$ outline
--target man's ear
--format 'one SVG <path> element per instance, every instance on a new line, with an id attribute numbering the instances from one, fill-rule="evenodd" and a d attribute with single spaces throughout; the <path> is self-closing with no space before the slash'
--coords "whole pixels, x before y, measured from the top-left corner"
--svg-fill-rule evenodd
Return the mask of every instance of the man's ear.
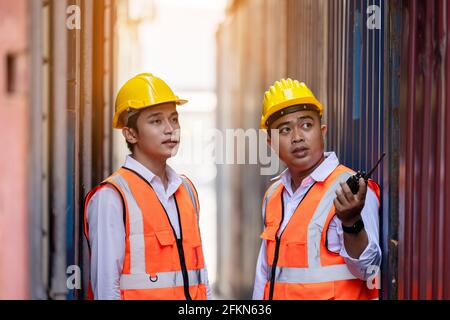
<path id="1" fill-rule="evenodd" d="M 328 129 L 327 125 L 321 125 L 321 130 L 323 138 L 327 137 L 326 136 L 327 130 Z"/>
<path id="2" fill-rule="evenodd" d="M 137 143 L 137 134 L 135 130 L 131 128 L 125 127 L 122 129 L 122 133 L 127 142 L 133 144 Z"/>

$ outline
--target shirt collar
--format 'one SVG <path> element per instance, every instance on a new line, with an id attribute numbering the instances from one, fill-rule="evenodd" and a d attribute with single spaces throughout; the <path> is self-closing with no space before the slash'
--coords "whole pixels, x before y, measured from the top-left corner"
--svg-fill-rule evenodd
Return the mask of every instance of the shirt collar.
<path id="1" fill-rule="evenodd" d="M 139 174 L 148 182 L 153 186 L 156 182 L 162 183 L 159 177 L 154 174 L 154 173 L 139 162 L 130 155 L 127 155 L 125 162 L 124 167 L 133 170 Z M 168 165 L 166 165 L 166 172 L 168 180 L 168 185 L 167 192 L 168 196 L 172 195 L 178 188 L 182 182 L 181 177 Z"/>
<path id="2" fill-rule="evenodd" d="M 324 152 L 325 160 L 308 176 L 304 178 L 302 182 L 302 186 L 308 185 L 313 182 L 323 182 L 335 169 L 339 164 L 339 160 L 334 152 Z M 291 174 L 289 169 L 285 169 L 280 175 L 270 180 L 272 181 L 276 180 L 280 180 L 283 185 L 287 191 L 291 194 L 293 193 L 291 189 Z"/>

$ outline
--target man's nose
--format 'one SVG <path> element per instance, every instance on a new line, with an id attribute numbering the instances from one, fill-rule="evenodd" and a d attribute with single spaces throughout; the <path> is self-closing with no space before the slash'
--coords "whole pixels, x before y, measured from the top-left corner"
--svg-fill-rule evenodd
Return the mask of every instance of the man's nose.
<path id="1" fill-rule="evenodd" d="M 175 129 L 173 123 L 170 122 L 170 119 L 166 119 L 165 122 L 165 128 L 164 133 L 168 134 L 172 134 Z"/>
<path id="2" fill-rule="evenodd" d="M 296 127 L 293 129 L 292 144 L 298 143 L 304 141 L 304 138 L 301 131 L 298 127 Z"/>

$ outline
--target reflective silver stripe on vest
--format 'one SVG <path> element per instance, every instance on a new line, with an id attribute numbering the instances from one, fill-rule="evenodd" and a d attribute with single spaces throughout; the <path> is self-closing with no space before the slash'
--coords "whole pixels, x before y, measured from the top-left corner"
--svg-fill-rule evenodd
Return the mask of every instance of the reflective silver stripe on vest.
<path id="1" fill-rule="evenodd" d="M 307 244 L 308 250 L 308 266 L 311 268 L 316 268 L 321 266 L 320 257 L 320 246 L 322 234 L 329 212 L 333 204 L 333 202 L 336 196 L 335 192 L 340 186 L 339 182 L 345 182 L 352 174 L 348 172 L 344 172 L 338 176 L 332 184 L 326 191 L 324 195 L 321 199 L 308 226 L 308 240 Z"/>
<path id="2" fill-rule="evenodd" d="M 344 263 L 340 265 L 336 265 L 326 266 L 315 268 L 299 268 L 277 267 L 275 274 L 275 282 L 286 283 L 318 283 L 334 281 L 356 279 L 356 277 L 350 272 L 348 268 Z M 270 278 L 271 272 L 272 267 L 269 267 L 268 274 Z M 269 281 L 270 279 L 266 279 Z"/>
<path id="3" fill-rule="evenodd" d="M 187 190 L 194 207 L 197 219 L 197 223 L 199 220 L 199 210 L 197 206 L 197 203 L 194 191 L 188 181 L 182 176 L 181 175 L 182 183 Z"/>
<path id="4" fill-rule="evenodd" d="M 357 279 L 349 270 L 346 264 L 326 266 L 321 266 L 320 255 L 320 248 L 322 233 L 330 210 L 336 197 L 335 192 L 340 186 L 339 182 L 344 182 L 351 176 L 351 172 L 344 172 L 338 176 L 332 184 L 326 191 L 319 203 L 308 226 L 308 238 L 307 242 L 308 254 L 308 268 L 302 268 L 276 267 L 275 282 L 298 283 L 317 283 L 333 281 Z M 271 195 L 268 194 L 267 199 L 264 203 L 264 213 L 266 208 L 267 202 Z M 269 269 L 268 276 L 272 275 Z"/>
<path id="5" fill-rule="evenodd" d="M 272 195 L 274 191 L 278 188 L 281 183 L 281 180 L 278 180 L 271 185 L 267 191 L 266 196 L 263 201 L 262 213 L 263 215 L 263 222 L 265 225 L 266 219 L 266 209 L 268 201 Z"/>
<path id="6" fill-rule="evenodd" d="M 146 272 L 145 263 L 145 244 L 144 235 L 143 218 L 141 210 L 136 201 L 132 193 L 126 180 L 119 175 L 116 175 L 111 178 L 120 188 L 125 196 L 128 209 L 129 223 L 130 233 L 129 237 L 130 245 L 130 273 L 136 274 L 141 274 Z"/>
<path id="7" fill-rule="evenodd" d="M 122 274 L 120 280 L 120 289 L 124 290 L 143 289 L 156 289 L 161 288 L 182 287 L 184 284 L 182 271 L 176 271 L 172 272 L 163 272 L 157 273 L 157 277 L 152 277 L 148 274 Z M 206 269 L 199 269 L 197 270 L 188 270 L 189 284 L 191 286 L 202 284 L 206 285 Z"/>

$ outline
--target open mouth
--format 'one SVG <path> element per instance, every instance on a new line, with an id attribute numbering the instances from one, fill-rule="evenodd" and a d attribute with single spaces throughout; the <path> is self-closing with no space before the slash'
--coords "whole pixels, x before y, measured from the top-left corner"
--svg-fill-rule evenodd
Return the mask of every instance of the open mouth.
<path id="1" fill-rule="evenodd" d="M 294 155 L 295 156 L 299 158 L 305 157 L 308 153 L 309 149 L 306 147 L 296 147 L 292 152 Z"/>

